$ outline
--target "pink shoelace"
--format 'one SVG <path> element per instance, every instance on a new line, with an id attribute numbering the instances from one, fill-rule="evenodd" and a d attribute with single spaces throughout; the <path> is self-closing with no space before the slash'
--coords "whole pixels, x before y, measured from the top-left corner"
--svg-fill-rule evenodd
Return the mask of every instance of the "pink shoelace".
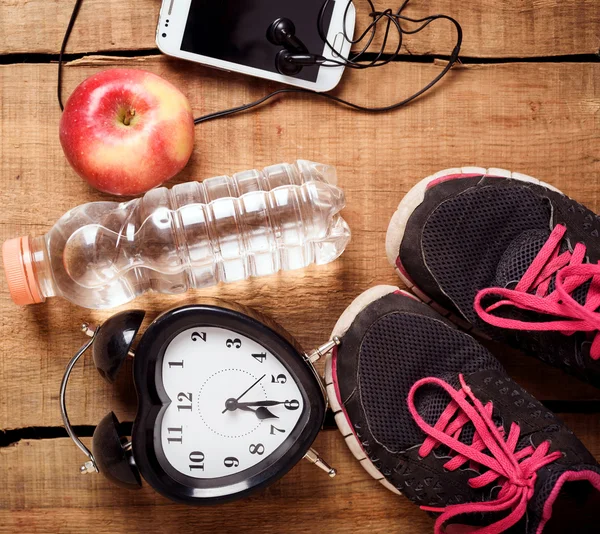
<path id="1" fill-rule="evenodd" d="M 443 465 L 446 470 L 454 471 L 469 462 L 473 468 L 483 466 L 489 469 L 467 481 L 472 488 L 481 488 L 492 483 L 502 487 L 496 499 L 484 502 L 461 503 L 440 508 L 421 505 L 423 510 L 442 514 L 436 519 L 435 534 L 442 534 L 444 524 L 457 516 L 470 513 L 490 513 L 510 511 L 504 518 L 490 525 L 469 532 L 481 534 L 499 534 L 514 525 L 525 515 L 528 502 L 532 498 L 538 470 L 562 456 L 562 452 L 556 451 L 548 454 L 550 443 L 545 441 L 535 449 L 532 445 L 515 452 L 520 434 L 520 427 L 514 422 L 506 439 L 504 428 L 496 426 L 492 418 L 493 406 L 491 402 L 484 406 L 474 395 L 463 376 L 459 375 L 461 389 L 457 390 L 443 380 L 432 377 L 421 379 L 412 386 L 408 396 L 408 406 L 414 420 L 427 437 L 419 449 L 419 456 L 424 457 L 443 444 L 456 454 Z M 444 389 L 452 399 L 434 426 L 428 425 L 415 408 L 415 393 L 424 385 L 435 385 Z M 468 445 L 458 440 L 466 422 L 472 422 L 475 431 L 472 443 Z"/>
<path id="2" fill-rule="evenodd" d="M 566 335 L 571 335 L 578 331 L 595 332 L 590 351 L 590 357 L 595 360 L 600 359 L 600 314 L 595 311 L 600 305 L 600 264 L 584 264 L 586 246 L 578 242 L 572 251 L 560 252 L 561 241 L 567 228 L 559 224 L 552 231 L 547 241 L 514 289 L 493 287 L 480 290 L 475 297 L 474 306 L 476 312 L 486 322 L 494 326 L 510 329 L 537 331 L 559 331 Z M 502 306 L 511 306 L 559 318 L 559 320 L 533 322 L 499 317 L 490 313 Z M 574 290 L 591 279 L 584 306 L 580 304 L 570 295 Z M 501 298 L 485 309 L 482 305 L 482 300 L 490 296 Z M 555 290 L 548 294 L 551 279 L 555 275 Z"/>

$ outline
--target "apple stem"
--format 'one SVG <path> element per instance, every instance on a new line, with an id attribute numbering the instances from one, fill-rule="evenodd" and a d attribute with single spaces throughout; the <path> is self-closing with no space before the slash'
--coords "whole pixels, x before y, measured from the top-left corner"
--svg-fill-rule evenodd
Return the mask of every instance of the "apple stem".
<path id="1" fill-rule="evenodd" d="M 127 126 L 129 126 L 132 119 L 135 115 L 135 109 L 131 108 L 133 109 L 128 109 L 123 120 L 123 124 Z"/>

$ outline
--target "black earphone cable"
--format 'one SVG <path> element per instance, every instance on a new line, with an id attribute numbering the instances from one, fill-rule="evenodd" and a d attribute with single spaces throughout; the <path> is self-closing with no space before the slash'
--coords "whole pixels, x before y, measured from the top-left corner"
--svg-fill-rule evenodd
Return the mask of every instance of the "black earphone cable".
<path id="1" fill-rule="evenodd" d="M 372 0 L 367 1 L 371 9 L 370 16 L 374 19 L 357 38 L 351 38 L 347 33 L 347 19 L 352 0 L 349 0 L 344 13 L 344 36 L 353 46 L 367 40 L 361 51 L 346 59 L 338 53 L 329 42 L 323 29 L 325 12 L 331 0 L 325 0 L 320 10 L 317 24 L 320 37 L 324 42 L 340 59 L 324 58 L 318 63 L 324 67 L 335 67 L 344 66 L 350 68 L 363 69 L 383 66 L 393 61 L 399 56 L 404 34 L 416 34 L 436 20 L 447 20 L 455 26 L 457 34 L 456 44 L 450 55 L 447 63 L 439 74 L 420 90 L 408 97 L 391 105 L 370 107 L 357 104 L 328 93 L 324 93 L 302 88 L 284 88 L 276 90 L 252 102 L 232 108 L 211 113 L 194 119 L 195 125 L 246 111 L 259 106 L 269 100 L 283 94 L 308 94 L 332 101 L 358 111 L 373 113 L 380 113 L 392 111 L 401 107 L 416 99 L 435 85 L 444 77 L 459 59 L 459 54 L 462 42 L 462 29 L 459 23 L 451 17 L 443 14 L 434 15 L 420 19 L 412 19 L 401 14 L 410 0 L 405 0 L 396 13 L 389 9 L 379 12 L 375 8 Z M 57 97 L 61 112 L 64 108 L 62 97 L 62 74 L 64 53 L 83 0 L 76 0 L 61 46 L 58 63 Z M 367 52 L 376 36 L 377 26 L 383 19 L 387 19 L 381 46 L 373 59 L 360 59 Z M 390 54 L 386 54 L 385 50 L 392 26 L 398 30 L 398 42 L 394 51 Z M 400 20 L 419 25 L 413 30 L 406 30 L 400 25 Z"/>
<path id="2" fill-rule="evenodd" d="M 71 14 L 67 28 L 63 38 L 60 50 L 58 64 L 57 91 L 57 96 L 60 109 L 63 111 L 64 107 L 62 99 L 62 76 L 63 58 L 66 48 L 69 39 L 75 22 L 77 17 L 83 0 L 76 0 L 73 10 Z"/>

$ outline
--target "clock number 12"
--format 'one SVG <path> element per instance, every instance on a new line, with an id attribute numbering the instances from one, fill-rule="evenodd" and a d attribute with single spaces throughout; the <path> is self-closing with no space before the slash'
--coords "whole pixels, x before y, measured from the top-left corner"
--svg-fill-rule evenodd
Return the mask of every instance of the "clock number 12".
<path id="1" fill-rule="evenodd" d="M 186 393 L 180 392 L 177 397 L 178 402 L 183 403 L 176 406 L 178 411 L 187 410 L 192 410 L 192 398 L 193 396 L 191 392 Z"/>

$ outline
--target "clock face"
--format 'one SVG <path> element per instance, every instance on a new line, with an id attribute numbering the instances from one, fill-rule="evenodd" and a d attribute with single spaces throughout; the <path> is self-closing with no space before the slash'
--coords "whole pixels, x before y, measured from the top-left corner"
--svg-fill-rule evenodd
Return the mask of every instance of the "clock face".
<path id="1" fill-rule="evenodd" d="M 132 431 L 133 457 L 143 478 L 156 490 L 175 501 L 190 504 L 213 504 L 240 498 L 275 481 L 291 469 L 305 454 L 322 426 L 326 407 L 323 389 L 315 372 L 286 333 L 271 322 L 267 325 L 254 312 L 219 301 L 219 305 L 198 304 L 176 308 L 159 316 L 147 329 L 137 347 L 134 362 L 134 379 L 138 400 L 138 408 Z"/>
<path id="2" fill-rule="evenodd" d="M 162 382 L 166 393 L 171 401 L 163 416 L 161 426 L 161 441 L 166 460 L 180 473 L 197 478 L 215 478 L 230 475 L 250 468 L 268 457 L 279 448 L 295 427 L 305 406 L 298 386 L 281 361 L 264 347 L 244 335 L 220 327 L 199 327 L 185 330 L 176 336 L 167 347 L 162 364 Z"/>

